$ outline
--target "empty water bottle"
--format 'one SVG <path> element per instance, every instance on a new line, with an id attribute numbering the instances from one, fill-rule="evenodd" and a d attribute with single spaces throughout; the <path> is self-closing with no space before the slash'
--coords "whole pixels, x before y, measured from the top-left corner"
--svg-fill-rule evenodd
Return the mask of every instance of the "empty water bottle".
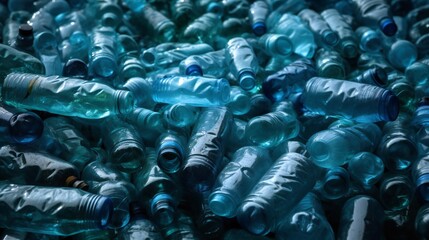
<path id="1" fill-rule="evenodd" d="M 0 72 L 0 77 L 3 83 L 5 77 L 10 73 L 17 72 L 24 72 L 38 74 L 45 74 L 45 68 L 43 64 L 40 60 L 33 56 L 24 52 L 19 51 L 9 46 L 0 43 L 0 55 L 1 59 Z"/>
<path id="2" fill-rule="evenodd" d="M 225 61 L 225 51 L 226 50 L 222 49 L 217 51 L 209 52 L 203 54 L 190 56 L 180 62 L 179 66 L 181 74 L 185 75 L 200 76 L 210 76 L 218 78 L 225 76 L 227 72 Z"/>
<path id="3" fill-rule="evenodd" d="M 359 11 L 358 18 L 360 22 L 372 28 L 378 28 L 387 36 L 393 36 L 397 31 L 397 25 L 396 25 L 391 12 L 390 7 L 384 0 L 353 0 L 357 5 Z"/>
<path id="4" fill-rule="evenodd" d="M 370 152 L 362 152 L 358 153 L 351 157 L 348 163 L 348 171 L 352 179 L 360 184 L 365 187 L 368 188 L 373 185 L 380 180 L 383 175 L 384 171 L 384 165 L 382 160 L 376 155 Z"/>
<path id="5" fill-rule="evenodd" d="M 338 199 L 343 197 L 347 195 L 350 191 L 350 176 L 347 170 L 341 167 L 333 167 L 325 172 L 324 176 L 321 178 L 320 182 L 317 183 L 315 188 L 317 189 L 320 194 L 322 198 L 332 200 Z"/>
<path id="6" fill-rule="evenodd" d="M 287 36 L 282 34 L 265 34 L 259 38 L 257 42 L 258 47 L 262 49 L 264 52 L 270 56 L 275 57 L 283 57 L 291 55 L 293 52 L 293 46 L 291 42 Z"/>
<path id="7" fill-rule="evenodd" d="M 213 38 L 216 34 L 221 22 L 221 20 L 218 15 L 208 12 L 195 19 L 195 20 L 186 27 L 183 34 L 186 39 L 192 42 L 200 41 L 208 43 L 211 43 Z"/>
<path id="8" fill-rule="evenodd" d="M 188 105 L 187 104 L 177 103 L 178 104 L 168 105 L 160 109 L 159 112 L 162 116 L 162 119 L 167 126 L 172 126 L 178 128 L 183 128 L 192 126 L 194 124 L 198 117 L 198 112 L 199 114 L 198 108 Z"/>
<path id="9" fill-rule="evenodd" d="M 407 176 L 399 174 L 395 175 L 390 175 L 386 174 L 381 182 L 380 186 L 380 190 L 379 201 L 383 205 L 385 210 L 390 211 L 398 211 L 406 209 L 410 205 L 411 199 L 414 194 L 414 187 L 412 183 Z"/>
<path id="10" fill-rule="evenodd" d="M 346 75 L 346 68 L 344 59 L 343 59 L 339 53 L 333 50 L 326 50 L 322 48 L 317 51 L 315 56 L 316 62 L 316 66 L 318 70 L 318 74 L 320 77 L 340 79 L 344 79 Z"/>
<path id="11" fill-rule="evenodd" d="M 264 35 L 267 31 L 267 27 L 266 26 L 265 21 L 268 16 L 269 12 L 269 5 L 264 1 L 255 1 L 255 2 L 251 4 L 249 13 L 250 23 L 252 27 L 253 32 L 256 36 L 260 36 Z"/>
<path id="12" fill-rule="evenodd" d="M 185 145 L 187 142 L 187 138 L 184 134 L 177 131 L 167 130 L 169 131 L 165 132 L 158 138 L 156 146 L 157 156 L 157 163 L 160 168 L 165 172 L 169 174 L 175 173 L 179 171 L 185 159 L 186 155 L 186 150 Z"/>
<path id="13" fill-rule="evenodd" d="M 330 46 L 334 46 L 338 43 L 339 39 L 339 37 L 337 33 L 333 31 L 325 21 L 320 15 L 320 14 L 308 8 L 303 10 L 297 15 L 300 17 L 308 24 L 310 28 L 319 40 L 319 42 L 327 44 Z"/>
<path id="14" fill-rule="evenodd" d="M 105 28 L 95 29 L 92 33 L 90 39 L 91 39 L 90 50 L 89 55 L 90 69 L 95 75 L 106 78 L 110 78 L 114 77 L 117 73 L 117 67 L 117 33 L 111 28 L 103 27 Z"/>
<path id="15" fill-rule="evenodd" d="M 131 207 L 131 219 L 128 225 L 123 228 L 119 231 L 118 238 L 120 240 L 135 240 L 142 239 L 161 240 L 163 239 L 161 235 L 158 231 L 155 226 L 143 213 L 143 209 L 136 205 Z"/>
<path id="16" fill-rule="evenodd" d="M 69 116 L 77 116 L 83 118 L 87 118 L 94 119 L 106 117 L 113 114 L 126 114 L 132 110 L 134 98 L 132 94 L 128 91 L 116 90 L 106 85 L 94 82 L 91 82 L 79 79 L 63 78 L 56 76 L 45 77 L 40 75 L 21 73 L 12 73 L 5 78 L 2 89 L 2 98 L 5 103 L 18 107 L 39 110 Z"/>
<path id="17" fill-rule="evenodd" d="M 104 26 L 108 27 L 115 28 L 120 24 L 122 20 L 123 14 L 122 10 L 116 1 L 112 0 L 89 0 L 85 8 L 85 15 L 87 15 L 89 19 L 93 19 L 91 22 Z"/>
<path id="18" fill-rule="evenodd" d="M 383 46 L 382 42 L 382 38 L 377 31 L 365 26 L 359 26 L 355 31 L 357 36 L 359 40 L 359 44 L 360 48 L 362 51 L 371 52 L 377 52 L 381 50 Z"/>
<path id="19" fill-rule="evenodd" d="M 400 70 L 404 70 L 405 69 L 417 60 L 418 52 L 416 46 L 412 43 L 406 40 L 398 39 L 399 40 L 394 40 L 385 40 L 386 56 L 390 63 L 396 68 Z"/>
<path id="20" fill-rule="evenodd" d="M 230 100 L 228 104 L 227 105 L 228 109 L 235 115 L 243 115 L 247 113 L 250 109 L 250 97 L 248 93 L 246 92 L 241 88 L 237 86 L 233 86 L 231 87 L 230 96 Z"/>
<path id="21" fill-rule="evenodd" d="M 358 75 L 352 78 L 351 80 L 359 83 L 370 84 L 375 85 L 381 87 L 386 87 L 387 85 L 388 78 L 387 74 L 385 70 L 379 67 L 375 67 L 366 70 L 362 72 Z"/>

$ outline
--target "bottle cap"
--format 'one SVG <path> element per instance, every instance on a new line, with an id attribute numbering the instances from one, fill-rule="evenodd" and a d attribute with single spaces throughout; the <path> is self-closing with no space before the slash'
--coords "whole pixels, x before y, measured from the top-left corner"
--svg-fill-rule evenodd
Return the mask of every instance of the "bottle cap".
<path id="1" fill-rule="evenodd" d="M 24 36 L 33 36 L 33 27 L 28 24 L 21 24 L 19 27 L 19 35 Z"/>
<path id="2" fill-rule="evenodd" d="M 252 25 L 252 29 L 254 33 L 256 36 L 260 36 L 264 35 L 267 31 L 267 29 L 265 23 L 261 22 L 257 22 Z"/>
<path id="3" fill-rule="evenodd" d="M 203 72 L 200 66 L 195 64 L 188 66 L 185 71 L 185 74 L 191 76 L 203 76 Z"/>
<path id="4" fill-rule="evenodd" d="M 391 36 L 395 35 L 398 29 L 396 24 L 392 18 L 385 18 L 380 21 L 380 28 L 383 33 L 387 36 Z"/>

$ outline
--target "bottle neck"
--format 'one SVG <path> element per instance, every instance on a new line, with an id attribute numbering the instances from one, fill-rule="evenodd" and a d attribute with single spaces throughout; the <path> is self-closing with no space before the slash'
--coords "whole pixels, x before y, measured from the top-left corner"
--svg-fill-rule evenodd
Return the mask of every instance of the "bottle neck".
<path id="1" fill-rule="evenodd" d="M 171 196 L 171 195 L 164 193 L 159 193 L 152 198 L 150 206 L 150 211 L 152 216 L 155 220 L 158 225 L 162 226 L 166 226 L 172 223 L 175 217 L 176 211 L 176 204 L 174 200 Z"/>
<path id="2" fill-rule="evenodd" d="M 103 196 L 92 194 L 86 194 L 82 199 L 76 214 L 83 217 L 83 218 L 87 219 L 88 223 L 101 229 L 106 229 L 111 218 L 113 213 L 113 205 L 112 201 L 108 198 Z"/>

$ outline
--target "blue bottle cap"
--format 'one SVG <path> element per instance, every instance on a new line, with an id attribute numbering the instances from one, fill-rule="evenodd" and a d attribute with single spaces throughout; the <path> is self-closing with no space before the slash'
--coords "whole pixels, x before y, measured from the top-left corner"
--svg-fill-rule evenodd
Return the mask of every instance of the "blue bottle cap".
<path id="1" fill-rule="evenodd" d="M 380 21 L 380 28 L 383 33 L 387 36 L 391 36 L 395 35 L 398 29 L 396 24 L 392 18 L 385 18 Z"/>
<path id="2" fill-rule="evenodd" d="M 88 68 L 87 64 L 83 61 L 79 59 L 69 59 L 65 65 L 64 65 L 62 74 L 66 77 L 75 77 L 85 79 L 88 77 Z"/>
<path id="3" fill-rule="evenodd" d="M 254 33 L 256 36 L 260 36 L 264 35 L 267 31 L 267 29 L 265 23 L 261 22 L 257 22 L 252 25 L 252 29 Z"/>
<path id="4" fill-rule="evenodd" d="M 188 66 L 185 71 L 185 74 L 191 76 L 203 76 L 203 72 L 200 66 L 195 64 Z"/>
<path id="5" fill-rule="evenodd" d="M 392 92 L 389 90 L 384 90 L 380 99 L 379 110 L 380 116 L 382 121 L 394 121 L 398 117 L 399 111 L 399 100 L 397 96 Z"/>
<path id="6" fill-rule="evenodd" d="M 20 113 L 13 115 L 9 121 L 9 131 L 14 141 L 18 143 L 27 143 L 32 142 L 41 136 L 44 128 L 43 121 L 38 115 L 32 112 L 23 112 L 25 113 Z"/>

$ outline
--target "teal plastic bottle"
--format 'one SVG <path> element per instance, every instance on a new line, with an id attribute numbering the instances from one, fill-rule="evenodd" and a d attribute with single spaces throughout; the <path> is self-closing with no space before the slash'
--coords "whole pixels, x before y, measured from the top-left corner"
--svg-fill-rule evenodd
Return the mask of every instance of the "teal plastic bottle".
<path id="1" fill-rule="evenodd" d="M 129 91 L 116 90 L 104 84 L 77 79 L 69 78 L 63 78 L 56 76 L 44 77 L 46 76 L 24 73 L 11 73 L 5 78 L 2 89 L 2 93 L 3 101 L 15 107 L 45 111 L 66 116 L 74 116 L 91 119 L 97 119 L 106 117 L 115 114 L 126 114 L 132 111 L 134 99 L 133 95 Z"/>
<path id="2" fill-rule="evenodd" d="M 371 68 L 361 72 L 361 73 L 351 79 L 350 80 L 355 82 L 367 84 L 371 84 L 376 86 L 383 87 L 383 88 L 387 87 L 388 81 L 388 76 L 385 70 L 382 68 L 376 66 L 376 67 Z"/>
<path id="3" fill-rule="evenodd" d="M 106 197 L 89 193 L 78 189 L 66 188 L 61 188 L 41 187 L 29 185 L 21 185 L 2 183 L 0 186 L 0 205 L 3 210 L 0 216 L 0 226 L 3 228 L 53 235 L 68 236 L 90 230 L 102 229 L 106 228 L 109 223 L 112 212 L 112 203 L 110 199 Z M 23 203 L 27 207 L 21 207 Z"/>
<path id="4" fill-rule="evenodd" d="M 356 35 L 359 40 L 359 44 L 360 48 L 362 51 L 371 52 L 377 52 L 381 51 L 383 47 L 382 38 L 378 32 L 366 26 L 359 26 L 355 31 Z"/>
<path id="5" fill-rule="evenodd" d="M 313 187 L 317 178 L 319 169 L 313 164 L 311 160 L 300 154 L 296 153 L 287 153 L 278 158 L 272 166 L 259 181 L 246 198 L 238 210 L 237 217 L 238 221 L 243 228 L 254 234 L 261 235 L 265 235 L 271 231 L 276 229 L 283 217 L 291 212 L 292 210 Z"/>
<path id="6" fill-rule="evenodd" d="M 130 210 L 131 214 L 131 219 L 128 225 L 123 228 L 119 231 L 118 236 L 117 236 L 119 240 L 139 240 L 144 239 L 159 240 L 163 239 L 161 234 L 156 228 L 152 221 L 148 219 L 143 213 L 143 209 L 137 205 L 135 206 L 131 206 Z"/>
<path id="7" fill-rule="evenodd" d="M 392 36 L 396 34 L 398 28 L 393 18 L 393 14 L 392 13 L 389 5 L 383 0 L 353 0 L 356 4 L 359 11 L 358 18 L 361 23 L 375 29 L 379 29 L 387 36 Z"/>
<path id="8" fill-rule="evenodd" d="M 366 188 L 369 188 L 376 183 L 382 178 L 384 171 L 384 164 L 382 160 L 376 155 L 370 152 L 362 152 L 358 153 L 351 157 L 348 163 L 348 171 L 352 179 Z"/>
<path id="9" fill-rule="evenodd" d="M 187 152 L 186 146 L 187 142 L 187 138 L 185 134 L 178 131 L 171 130 L 167 130 L 167 131 L 160 135 L 156 143 L 157 161 L 158 166 L 167 174 L 172 174 L 176 173 L 181 169 L 182 165 L 185 160 Z"/>
<path id="10" fill-rule="evenodd" d="M 326 44 L 330 46 L 334 46 L 338 43 L 339 39 L 339 37 L 337 33 L 332 30 L 326 22 L 320 15 L 320 14 L 308 8 L 305 9 L 299 12 L 298 16 L 307 23 L 310 28 L 315 35 L 321 44 L 322 43 Z"/>
<path id="11" fill-rule="evenodd" d="M 89 67 L 91 72 L 95 75 L 104 78 L 112 78 L 116 76 L 118 70 L 117 61 L 117 51 L 118 47 L 117 43 L 118 39 L 118 35 L 113 28 L 107 27 L 103 27 L 101 28 L 93 30 L 90 36 L 89 57 Z"/>
<path id="12" fill-rule="evenodd" d="M 0 54 L 1 60 L 0 71 L 0 75 L 1 83 L 4 82 L 5 77 L 10 73 L 17 72 L 24 72 L 36 74 L 45 74 L 45 68 L 42 62 L 37 58 L 27 53 L 17 50 L 12 47 L 8 46 L 9 45 L 0 44 Z"/>
<path id="13" fill-rule="evenodd" d="M 340 166 L 348 162 L 353 155 L 359 152 L 366 151 L 371 152 L 375 150 L 381 138 L 382 133 L 378 126 L 372 123 L 362 123 L 348 127 L 336 128 L 320 131 L 313 135 L 307 142 L 307 149 L 314 163 L 320 167 L 329 168 Z"/>
<path id="14" fill-rule="evenodd" d="M 315 57 L 316 63 L 316 67 L 318 71 L 318 76 L 328 78 L 345 79 L 347 73 L 346 72 L 345 60 L 341 56 L 339 53 L 334 50 L 329 50 L 322 48 L 316 52 Z"/>
<path id="15" fill-rule="evenodd" d="M 219 174 L 213 188 L 212 192 L 209 197 L 209 207 L 216 215 L 231 218 L 236 216 L 236 211 L 246 196 L 273 163 L 267 150 L 263 148 L 254 146 L 249 146 L 238 149 L 234 154 L 230 163 L 228 163 Z"/>
<path id="16" fill-rule="evenodd" d="M 379 201 L 383 206 L 385 210 L 390 211 L 397 211 L 406 210 L 409 206 L 414 195 L 414 187 L 410 179 L 406 175 L 400 174 L 388 174 L 383 175 L 383 179 L 380 184 L 379 195 Z"/>
<path id="17" fill-rule="evenodd" d="M 257 36 L 261 36 L 265 34 L 267 31 L 267 27 L 265 22 L 267 17 L 268 17 L 270 10 L 270 8 L 268 4 L 264 1 L 255 1 L 250 5 L 249 14 L 250 22 L 252 29 L 253 33 Z"/>
<path id="18" fill-rule="evenodd" d="M 233 86 L 231 87 L 230 96 L 230 100 L 228 104 L 226 105 L 231 112 L 235 115 L 243 115 L 247 113 L 250 109 L 250 94 L 249 94 L 241 88 L 237 86 Z"/>
<path id="19" fill-rule="evenodd" d="M 190 42 L 198 42 L 196 41 L 207 43 L 212 43 L 215 36 L 219 29 L 221 25 L 221 19 L 217 14 L 208 12 L 197 18 L 184 29 L 183 34 L 184 39 Z"/>
<path id="20" fill-rule="evenodd" d="M 11 46 L 16 39 L 19 33 L 19 27 L 21 24 L 25 24 L 31 18 L 31 14 L 29 12 L 25 11 L 14 11 L 9 14 L 10 15 L 6 14 L 7 18 L 3 23 L 4 25 L 2 29 L 2 43 Z"/>
<path id="21" fill-rule="evenodd" d="M 227 73 L 227 69 L 225 61 L 225 49 L 220 50 L 197 55 L 192 55 L 186 58 L 180 62 L 179 67 L 180 73 L 183 75 L 199 76 L 203 76 L 218 78 L 224 77 Z"/>
<path id="22" fill-rule="evenodd" d="M 272 57 L 277 57 L 282 58 L 290 56 L 293 52 L 293 46 L 291 42 L 287 36 L 282 34 L 279 34 L 267 33 L 258 38 L 256 42 L 256 47 L 261 49 L 263 52 Z"/>
<path id="23" fill-rule="evenodd" d="M 345 168 L 341 167 L 333 167 L 326 171 L 323 175 L 318 183 L 316 183 L 316 188 L 322 199 L 327 200 L 334 200 L 339 199 L 346 196 L 351 190 L 350 181 L 350 177 L 349 173 Z"/>
<path id="24" fill-rule="evenodd" d="M 176 27 L 174 23 L 168 18 L 163 14 L 155 8 L 148 4 L 142 4 L 134 10 L 134 14 L 144 23 L 144 28 L 155 41 L 160 42 L 171 42 L 175 37 L 176 31 Z"/>
<path id="25" fill-rule="evenodd" d="M 156 105 L 152 98 L 152 83 L 150 78 L 132 77 L 134 78 L 131 78 L 123 84 L 122 88 L 125 90 L 129 91 L 134 95 L 135 99 L 135 105 L 138 107 L 149 109 L 154 109 L 152 108 Z"/>
<path id="26" fill-rule="evenodd" d="M 144 208 L 153 221 L 160 227 L 164 227 L 170 225 L 174 220 L 176 216 L 176 209 L 181 197 L 181 191 L 175 182 L 158 167 L 156 153 L 154 149 L 148 149 L 146 160 L 147 162 L 147 167 L 142 169 L 134 175 L 133 182 L 136 187 L 138 193 L 138 197 L 143 203 Z"/>
<path id="27" fill-rule="evenodd" d="M 259 69 L 258 61 L 252 48 L 249 44 L 245 39 L 240 37 L 236 37 L 229 40 L 225 48 L 225 60 L 231 72 L 239 86 L 245 90 L 252 90 L 256 85 L 256 75 Z"/>
<path id="28" fill-rule="evenodd" d="M 91 20 L 89 21 L 92 25 L 94 23 L 97 25 L 108 27 L 115 28 L 122 22 L 123 12 L 117 1 L 111 0 L 89 0 L 86 5 L 84 9 L 84 13 Z"/>

